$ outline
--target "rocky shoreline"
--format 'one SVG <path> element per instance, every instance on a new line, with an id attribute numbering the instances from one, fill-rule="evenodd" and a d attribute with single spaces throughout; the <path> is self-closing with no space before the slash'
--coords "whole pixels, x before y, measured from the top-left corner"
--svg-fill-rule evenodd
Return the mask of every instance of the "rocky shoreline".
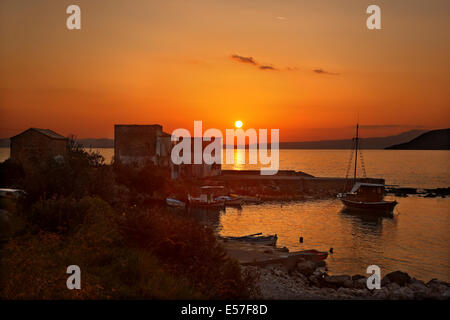
<path id="1" fill-rule="evenodd" d="M 242 266 L 243 273 L 248 274 L 256 279 L 256 289 L 253 295 L 252 299 L 283 300 L 407 300 L 448 300 L 450 296 L 450 283 L 435 279 L 426 282 L 410 277 L 407 273 L 400 271 L 395 271 L 384 276 L 381 282 L 381 289 L 368 290 L 366 276 L 358 275 L 328 275 L 326 271 L 326 264 L 323 260 L 318 262 L 308 261 L 299 261 L 296 265 L 289 268 L 284 265 L 278 264 L 263 266 Z"/>

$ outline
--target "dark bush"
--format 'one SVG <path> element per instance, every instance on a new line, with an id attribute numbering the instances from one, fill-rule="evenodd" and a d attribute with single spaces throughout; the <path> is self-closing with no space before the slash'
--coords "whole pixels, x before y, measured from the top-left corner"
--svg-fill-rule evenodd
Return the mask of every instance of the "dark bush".
<path id="1" fill-rule="evenodd" d="M 75 199 L 80 199 L 85 196 L 99 196 L 106 200 L 110 200 L 113 196 L 113 188 L 114 180 L 113 173 L 110 167 L 104 164 L 104 160 L 102 156 L 95 152 L 89 152 L 77 147 L 71 149 L 67 156 L 63 161 L 58 161 L 54 159 L 49 159 L 38 164 L 34 168 L 27 171 L 26 177 L 24 183 L 24 189 L 27 194 L 27 203 L 29 206 L 40 199 L 45 199 L 63 197 L 71 197 Z"/>
<path id="2" fill-rule="evenodd" d="M 118 226 L 117 215 L 107 203 L 100 198 L 84 198 L 76 206 L 84 212 L 83 223 L 76 226 L 70 233 L 62 234 L 41 231 L 36 234 L 30 234 L 10 239 L 1 250 L 2 263 L 0 265 L 0 299 L 194 299 L 203 297 L 186 280 L 178 278 L 168 273 L 153 255 L 140 248 L 129 248 L 123 245 Z M 82 269 L 82 290 L 68 290 L 66 286 L 67 266 L 77 264 Z M 67 207 L 74 202 L 66 202 L 58 207 Z"/>
<path id="3" fill-rule="evenodd" d="M 241 276 L 241 270 L 238 262 L 228 257 L 224 248 L 218 243 L 212 230 L 200 224 L 192 219 L 180 217 L 165 211 L 155 209 L 148 212 L 132 211 L 126 214 L 123 224 L 123 236 L 130 246 L 135 246 L 147 249 L 155 255 L 174 274 L 189 279 L 195 288 L 199 289 L 205 296 L 215 299 L 237 299 L 248 298 L 249 288 L 253 285 Z"/>
<path id="4" fill-rule="evenodd" d="M 100 198 L 85 197 L 80 200 L 77 200 L 73 198 L 63 198 L 45 199 L 39 200 L 28 209 L 21 214 L 31 225 L 39 227 L 39 229 L 43 231 L 64 234 L 77 230 L 84 223 L 88 212 L 94 210 L 101 210 L 97 207 L 104 203 Z"/>
<path id="5" fill-rule="evenodd" d="M 17 188 L 22 186 L 25 175 L 22 165 L 12 162 L 9 158 L 3 162 L 0 163 L 0 187 Z"/>
<path id="6" fill-rule="evenodd" d="M 116 179 L 116 182 L 125 186 L 132 192 L 143 194 L 150 196 L 156 191 L 163 188 L 165 181 L 168 177 L 168 171 L 163 168 L 160 168 L 150 163 L 142 166 L 138 166 L 135 164 L 130 164 L 114 163 L 114 171 Z"/>

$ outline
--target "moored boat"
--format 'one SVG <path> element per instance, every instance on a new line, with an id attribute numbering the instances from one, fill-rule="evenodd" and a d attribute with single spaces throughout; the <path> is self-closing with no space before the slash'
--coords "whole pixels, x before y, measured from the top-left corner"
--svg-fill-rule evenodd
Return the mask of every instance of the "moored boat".
<path id="1" fill-rule="evenodd" d="M 201 187 L 202 191 L 199 197 L 194 197 L 189 194 L 188 195 L 188 205 L 191 207 L 202 208 L 219 209 L 223 209 L 225 206 L 225 201 L 221 200 L 221 201 L 215 199 L 214 195 L 214 191 L 218 189 L 222 189 L 224 187 L 207 186 Z"/>
<path id="2" fill-rule="evenodd" d="M 234 194 L 230 194 L 230 196 L 234 197 L 238 197 L 241 198 L 243 203 L 248 204 L 258 204 L 262 203 L 262 201 L 260 197 L 253 196 L 241 195 Z"/>
<path id="3" fill-rule="evenodd" d="M 237 237 L 229 236 L 223 237 L 219 237 L 220 239 L 228 241 L 238 241 L 251 243 L 255 243 L 264 245 L 268 245 L 275 246 L 278 238 L 276 234 L 274 235 L 268 235 L 264 236 L 260 234 L 262 233 L 256 233 L 258 234 L 254 234 L 243 236 Z"/>
<path id="4" fill-rule="evenodd" d="M 194 198 L 191 198 L 189 202 L 189 206 L 191 207 L 198 208 L 204 208 L 219 209 L 223 209 L 225 206 L 224 202 L 215 201 L 207 202 L 202 201 Z"/>
<path id="5" fill-rule="evenodd" d="M 186 205 L 185 203 L 176 199 L 172 198 L 166 198 L 166 204 L 172 207 L 185 207 Z"/>
<path id="6" fill-rule="evenodd" d="M 355 211 L 379 213 L 391 213 L 397 204 L 397 201 L 388 201 L 384 200 L 384 184 L 356 183 L 352 189 L 349 193 L 343 193 L 338 195 L 338 197 L 348 210 Z"/>
<path id="7" fill-rule="evenodd" d="M 224 202 L 226 206 L 241 206 L 243 203 L 243 199 L 239 197 L 229 196 L 218 196 L 220 197 L 216 197 L 215 200 Z"/>
<path id="8" fill-rule="evenodd" d="M 354 167 L 354 176 L 353 178 L 354 184 L 350 192 L 340 193 L 337 196 L 344 205 L 347 210 L 360 212 L 361 213 L 369 213 L 389 214 L 393 212 L 393 210 L 397 204 L 397 201 L 387 201 L 384 199 L 385 189 L 385 185 L 383 184 L 357 182 L 358 146 L 359 148 L 359 124 L 356 127 L 356 137 L 353 139 L 354 143 L 355 160 Z M 363 171 L 365 176 L 365 169 L 363 165 Z M 360 154 L 361 158 L 362 161 L 362 154 Z M 348 168 L 350 169 L 350 163 Z M 347 172 L 347 178 L 348 176 L 348 170 Z"/>
<path id="9" fill-rule="evenodd" d="M 309 249 L 311 250 L 304 250 L 290 253 L 289 255 L 292 256 L 297 256 L 305 258 L 307 260 L 313 260 L 318 261 L 325 260 L 328 256 L 328 252 L 319 251 L 314 249 Z"/>

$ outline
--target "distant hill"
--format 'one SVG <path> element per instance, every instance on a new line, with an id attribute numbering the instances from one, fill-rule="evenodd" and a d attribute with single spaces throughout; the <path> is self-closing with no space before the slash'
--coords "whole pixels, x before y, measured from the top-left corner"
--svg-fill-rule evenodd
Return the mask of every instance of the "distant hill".
<path id="1" fill-rule="evenodd" d="M 1 138 L 0 141 L 0 148 L 6 148 L 10 147 L 10 140 L 7 138 Z"/>
<path id="2" fill-rule="evenodd" d="M 113 139 L 103 138 L 88 138 L 86 139 L 77 139 L 76 141 L 82 145 L 87 148 L 114 148 L 114 141 Z"/>
<path id="3" fill-rule="evenodd" d="M 450 150 L 450 128 L 448 129 L 433 130 L 424 133 L 408 142 L 394 145 L 385 148 L 387 149 L 404 150 Z"/>
<path id="4" fill-rule="evenodd" d="M 397 135 L 382 137 L 360 138 L 360 147 L 364 149 L 383 149 L 394 144 L 397 144 L 406 142 L 417 137 L 421 134 L 425 132 L 425 130 L 410 130 Z M 350 149 L 352 146 L 352 139 L 346 139 L 342 140 L 325 140 L 319 141 L 297 142 L 280 142 L 280 149 Z"/>
<path id="5" fill-rule="evenodd" d="M 113 148 L 114 146 L 114 141 L 113 139 L 103 138 L 88 138 L 84 139 L 77 139 L 76 141 L 82 145 L 87 148 Z M 7 138 L 2 138 L 4 139 L 0 139 L 0 148 L 6 148 L 10 147 L 10 140 Z"/>
<path id="6" fill-rule="evenodd" d="M 361 148 L 366 149 L 385 149 L 386 147 L 410 141 L 425 132 L 424 130 L 410 130 L 397 135 L 383 137 L 361 138 L 360 143 Z M 341 140 L 327 140 L 317 141 L 295 142 L 280 142 L 279 147 L 282 149 L 350 149 L 352 145 L 352 139 L 345 139 Z M 106 138 L 88 138 L 86 139 L 78 139 L 77 141 L 85 147 L 88 148 L 114 148 L 114 140 Z M 0 147 L 10 147 L 9 139 L 0 139 Z"/>

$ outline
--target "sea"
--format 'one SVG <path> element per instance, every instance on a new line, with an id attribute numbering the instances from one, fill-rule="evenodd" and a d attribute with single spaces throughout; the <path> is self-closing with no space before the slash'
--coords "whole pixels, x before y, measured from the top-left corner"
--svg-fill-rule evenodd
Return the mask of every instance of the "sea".
<path id="1" fill-rule="evenodd" d="M 291 201 L 287 202 L 269 202 L 257 205 L 244 205 L 242 209 L 230 208 L 218 213 L 204 213 L 199 219 L 211 225 L 221 236 L 238 236 L 255 233 L 278 234 L 277 246 L 285 246 L 292 251 L 308 249 L 327 251 L 333 247 L 333 252 L 327 259 L 328 274 L 358 274 L 365 275 L 369 265 L 376 265 L 380 267 L 382 276 L 397 269 L 406 272 L 412 276 L 426 281 L 436 278 L 450 282 L 450 198 L 435 197 L 430 198 L 412 195 L 405 197 L 390 197 L 398 201 L 393 217 L 370 217 L 342 212 L 342 204 L 336 199 Z M 384 178 L 387 184 L 421 189 L 450 187 L 450 151 L 386 150 L 363 150 L 363 159 L 367 177 Z M 345 177 L 350 155 L 350 150 L 302 150 L 280 150 L 279 170 L 292 170 L 301 171 L 320 177 Z M 258 169 L 258 165 L 226 164 L 223 169 L 237 170 Z M 111 162 L 115 150 L 109 149 L 97 149 L 105 158 L 106 162 Z M 0 148 L 0 162 L 9 157 L 9 148 Z M 235 150 L 235 159 L 246 158 L 245 150 Z M 303 236 L 303 242 L 298 241 Z"/>

